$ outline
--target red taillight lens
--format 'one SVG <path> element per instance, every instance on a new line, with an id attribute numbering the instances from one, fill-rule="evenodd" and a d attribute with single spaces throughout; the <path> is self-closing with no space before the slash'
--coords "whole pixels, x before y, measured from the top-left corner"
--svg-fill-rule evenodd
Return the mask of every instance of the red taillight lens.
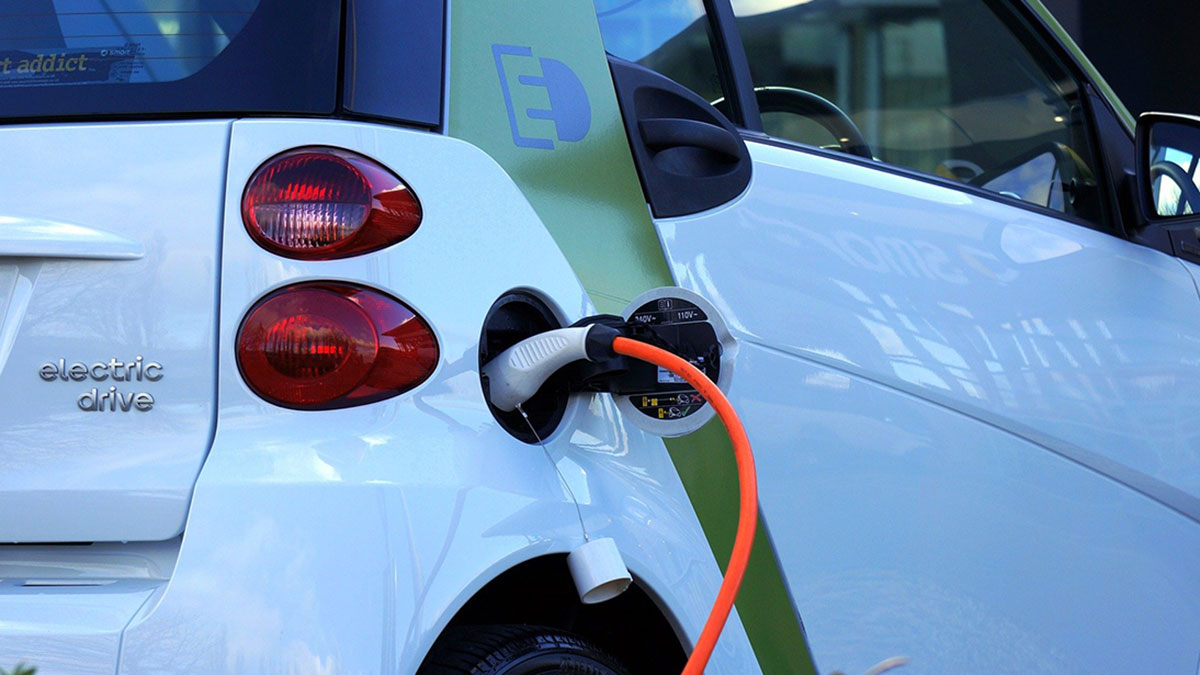
<path id="1" fill-rule="evenodd" d="M 396 243 L 410 236 L 420 224 L 422 213 L 416 198 L 401 179 L 373 160 L 344 150 L 321 147 L 309 147 L 292 150 L 270 159 L 253 174 L 242 198 L 242 216 L 248 232 L 262 246 L 283 256 L 301 259 L 335 259 L 368 252 Z"/>
<path id="2" fill-rule="evenodd" d="M 309 282 L 283 288 L 263 298 L 250 310 L 237 335 L 237 360 L 243 377 L 253 391 L 266 400 L 282 406 L 301 409 L 328 409 L 352 406 L 388 398 L 416 387 L 432 373 L 438 359 L 438 344 L 427 323 L 399 301 L 381 293 L 355 285 L 331 282 Z"/>

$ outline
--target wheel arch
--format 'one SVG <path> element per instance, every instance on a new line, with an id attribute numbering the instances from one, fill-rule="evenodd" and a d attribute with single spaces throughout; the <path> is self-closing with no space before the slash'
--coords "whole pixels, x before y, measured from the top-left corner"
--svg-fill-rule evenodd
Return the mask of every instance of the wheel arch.
<path id="1" fill-rule="evenodd" d="M 440 646 L 440 642 L 453 628 L 476 625 L 517 624 L 545 626 L 570 632 L 587 639 L 618 658 L 635 675 L 681 671 L 687 659 L 687 649 L 681 637 L 683 632 L 665 605 L 645 581 L 634 575 L 634 582 L 626 592 L 616 598 L 600 604 L 586 605 L 580 602 L 568 569 L 565 554 L 557 553 L 528 559 L 500 573 L 466 601 L 445 627 L 431 649 L 431 654 Z"/>

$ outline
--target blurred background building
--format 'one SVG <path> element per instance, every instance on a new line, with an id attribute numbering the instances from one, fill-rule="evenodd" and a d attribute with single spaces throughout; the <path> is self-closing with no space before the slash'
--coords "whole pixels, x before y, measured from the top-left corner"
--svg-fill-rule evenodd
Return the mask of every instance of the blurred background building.
<path id="1" fill-rule="evenodd" d="M 1197 47 L 1197 36 L 1200 29 L 1200 0 L 1042 0 L 1077 42 L 1134 114 L 1150 110 L 1200 114 L 1200 51 Z"/>

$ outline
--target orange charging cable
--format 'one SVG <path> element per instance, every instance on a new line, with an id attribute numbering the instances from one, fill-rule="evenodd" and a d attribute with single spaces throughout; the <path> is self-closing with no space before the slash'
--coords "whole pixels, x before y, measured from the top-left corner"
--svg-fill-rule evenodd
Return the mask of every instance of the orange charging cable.
<path id="1" fill-rule="evenodd" d="M 757 486 L 753 455 L 745 430 L 728 400 L 715 384 L 698 369 L 685 360 L 670 352 L 642 342 L 622 337 L 615 337 L 612 346 L 615 352 L 665 368 L 682 377 L 704 397 L 720 417 L 732 441 L 737 464 L 740 493 L 739 519 L 732 553 L 715 602 L 698 640 L 683 670 L 683 675 L 700 675 L 704 670 L 732 609 L 750 557 L 757 520 Z"/>

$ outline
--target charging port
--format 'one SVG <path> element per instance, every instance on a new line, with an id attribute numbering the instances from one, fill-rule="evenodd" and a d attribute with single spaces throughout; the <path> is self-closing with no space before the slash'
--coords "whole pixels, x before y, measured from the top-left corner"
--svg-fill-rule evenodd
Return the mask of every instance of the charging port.
<path id="1" fill-rule="evenodd" d="M 488 392 L 489 384 L 482 372 L 482 366 L 523 339 L 562 327 L 562 323 L 548 305 L 532 293 L 513 291 L 502 296 L 493 304 L 485 318 L 479 344 L 479 360 L 482 384 L 489 408 L 497 421 L 509 434 L 526 443 L 534 444 L 552 434 L 563 418 L 569 397 L 568 378 L 566 372 L 560 372 L 549 378 L 522 407 L 530 419 L 528 423 L 519 411 L 505 412 L 492 405 Z"/>
<path id="2" fill-rule="evenodd" d="M 738 346 L 716 306 L 697 293 L 681 288 L 660 288 L 643 293 L 627 307 L 621 318 L 626 322 L 625 335 L 663 348 L 684 359 L 699 369 L 721 389 L 728 391 Z M 619 410 L 634 424 L 653 434 L 672 437 L 694 432 L 715 414 L 712 406 L 690 385 L 668 370 L 636 362 L 623 374 L 617 376 L 607 390 L 613 392 Z"/>

